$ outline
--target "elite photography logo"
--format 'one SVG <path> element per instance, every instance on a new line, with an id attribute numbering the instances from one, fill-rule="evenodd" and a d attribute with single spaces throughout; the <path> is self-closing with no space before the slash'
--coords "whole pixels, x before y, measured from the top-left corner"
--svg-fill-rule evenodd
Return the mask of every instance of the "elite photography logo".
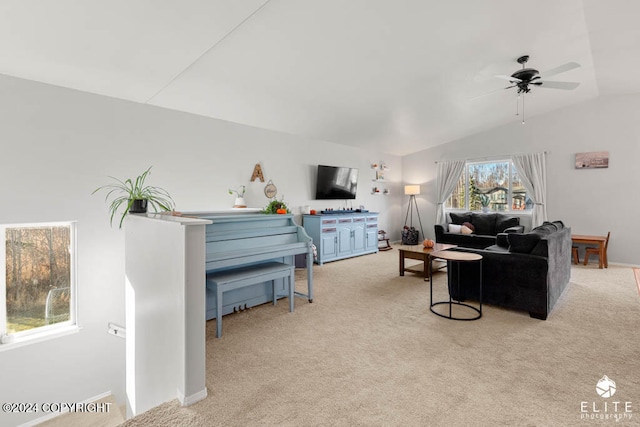
<path id="1" fill-rule="evenodd" d="M 580 404 L 580 419 L 587 420 L 599 420 L 616 421 L 629 420 L 633 417 L 631 401 L 621 401 L 610 399 L 616 394 L 617 390 L 616 382 L 605 375 L 596 383 L 596 392 L 600 399 L 591 402 L 583 401 Z"/>
<path id="2" fill-rule="evenodd" d="M 610 379 L 605 375 L 598 381 L 596 387 L 596 391 L 600 397 L 606 398 L 613 397 L 616 391 L 616 383 Z"/>

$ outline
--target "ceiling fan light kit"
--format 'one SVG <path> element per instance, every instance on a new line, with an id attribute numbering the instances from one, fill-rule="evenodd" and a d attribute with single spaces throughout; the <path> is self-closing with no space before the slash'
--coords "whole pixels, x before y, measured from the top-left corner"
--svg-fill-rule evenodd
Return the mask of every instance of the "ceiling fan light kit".
<path id="1" fill-rule="evenodd" d="M 531 68 L 526 68 L 525 64 L 529 61 L 529 55 L 524 55 L 517 58 L 517 62 L 523 67 L 509 76 L 505 75 L 496 75 L 495 77 L 507 80 L 512 84 L 504 89 L 517 88 L 517 94 L 516 115 L 519 115 L 518 103 L 522 98 L 522 124 L 524 124 L 524 95 L 531 91 L 533 85 L 544 88 L 570 90 L 572 90 L 579 86 L 578 82 L 545 81 L 544 78 L 580 67 L 580 65 L 574 62 L 570 62 L 549 70 L 544 73 L 540 73 L 537 69 Z"/>

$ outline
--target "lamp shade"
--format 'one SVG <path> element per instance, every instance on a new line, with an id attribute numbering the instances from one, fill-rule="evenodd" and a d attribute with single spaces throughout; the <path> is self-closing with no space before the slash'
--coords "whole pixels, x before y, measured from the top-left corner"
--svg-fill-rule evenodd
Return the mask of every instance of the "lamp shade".
<path id="1" fill-rule="evenodd" d="M 404 188 L 404 194 L 407 195 L 419 195 L 420 193 L 420 185 L 405 185 Z"/>

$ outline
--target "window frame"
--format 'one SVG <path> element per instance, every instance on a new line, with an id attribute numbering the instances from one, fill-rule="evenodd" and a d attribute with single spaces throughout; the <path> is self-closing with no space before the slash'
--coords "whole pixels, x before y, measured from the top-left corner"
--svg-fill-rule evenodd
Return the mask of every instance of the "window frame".
<path id="1" fill-rule="evenodd" d="M 6 279 L 6 270 L 0 278 L 0 351 L 7 348 L 23 343 L 40 341 L 57 336 L 69 334 L 79 330 L 77 310 L 77 221 L 72 221 L 41 222 L 25 223 L 0 224 L 0 233 L 6 242 L 6 230 L 13 228 L 65 227 L 69 227 L 69 242 L 70 264 L 69 291 L 70 295 L 69 310 L 69 320 L 64 321 L 53 324 L 36 327 L 28 330 L 11 333 L 7 333 Z M 4 243 L 0 250 L 0 264 L 6 269 L 6 251 Z"/>
<path id="2" fill-rule="evenodd" d="M 496 158 L 481 160 L 469 160 L 465 161 L 465 166 L 460 178 L 464 178 L 465 187 L 464 200 L 464 208 L 458 208 L 446 207 L 445 212 L 462 212 L 471 211 L 470 205 L 469 188 L 470 177 L 469 168 L 472 165 L 483 164 L 502 163 L 507 162 L 509 165 L 509 183 L 507 195 L 507 200 L 509 200 L 509 209 L 503 211 L 493 210 L 489 211 L 508 214 L 527 215 L 531 215 L 534 209 L 513 210 L 513 177 L 514 173 L 517 173 L 515 166 L 511 157 L 496 157 Z M 450 195 L 446 202 L 448 202 L 452 195 Z"/>

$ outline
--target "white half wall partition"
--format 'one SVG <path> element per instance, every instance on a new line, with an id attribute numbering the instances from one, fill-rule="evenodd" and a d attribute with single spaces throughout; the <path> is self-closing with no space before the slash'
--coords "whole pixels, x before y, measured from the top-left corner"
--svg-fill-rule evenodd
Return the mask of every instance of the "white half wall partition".
<path id="1" fill-rule="evenodd" d="M 125 263 L 126 285 L 125 295 L 126 315 L 126 375 L 127 417 L 135 416 L 163 403 L 178 398 L 182 405 L 189 405 L 205 398 L 207 394 L 205 375 L 205 229 L 211 221 L 200 219 L 157 214 L 129 215 L 125 221 Z"/>

